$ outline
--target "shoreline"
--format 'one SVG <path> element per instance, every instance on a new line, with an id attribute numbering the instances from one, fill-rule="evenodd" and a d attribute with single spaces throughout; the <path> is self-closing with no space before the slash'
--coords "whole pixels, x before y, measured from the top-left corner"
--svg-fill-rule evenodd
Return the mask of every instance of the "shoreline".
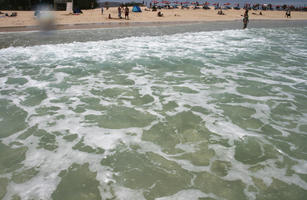
<path id="1" fill-rule="evenodd" d="M 205 22 L 207 21 L 163 21 L 157 22 L 153 21 L 151 22 L 111 22 L 91 23 L 70 24 L 55 24 L 51 30 L 71 30 L 75 29 L 79 30 L 86 29 L 107 28 L 131 27 L 144 26 L 160 26 L 173 25 L 188 24 L 192 24 Z M 40 26 L 10 26 L 6 27 L 0 27 L 0 32 L 15 32 L 34 31 L 39 31 L 41 30 Z"/>
<path id="2" fill-rule="evenodd" d="M 51 30 L 51 31 L 62 30 L 72 30 L 95 29 L 112 28 L 131 27 L 156 26 L 179 25 L 189 24 L 208 23 L 223 23 L 241 22 L 241 19 L 232 19 L 230 20 L 225 20 L 207 21 L 203 20 L 195 21 L 157 21 L 139 22 L 135 21 L 129 22 L 106 22 L 94 23 L 60 24 L 55 24 Z M 0 33 L 11 32 L 17 32 L 38 31 L 42 30 L 40 26 L 36 25 L 37 26 L 14 26 L 0 27 Z M 291 22 L 295 23 L 300 22 L 307 24 L 307 19 L 283 19 L 285 20 L 279 19 L 255 19 L 250 21 L 250 23 L 257 22 L 270 22 L 287 23 Z"/>
<path id="3" fill-rule="evenodd" d="M 0 32 L 0 49 L 9 47 L 41 45 L 52 44 L 59 44 L 77 42 L 103 41 L 133 37 L 154 36 L 181 34 L 189 32 L 207 32 L 214 31 L 237 30 L 243 30 L 243 25 L 241 20 L 235 20 L 229 21 L 207 21 L 181 22 L 154 22 L 156 23 L 149 22 L 139 22 L 126 24 L 124 25 L 116 23 L 108 23 L 113 26 L 104 26 L 101 28 L 101 24 L 93 26 L 89 25 L 80 25 L 76 26 L 72 25 L 67 26 L 71 29 L 63 29 L 56 31 L 57 30 L 46 32 L 33 30 L 29 30 L 10 32 Z M 283 20 L 252 20 L 247 29 L 266 28 L 264 29 L 284 28 L 289 29 L 294 28 L 307 27 L 307 20 L 293 20 L 289 21 Z"/>

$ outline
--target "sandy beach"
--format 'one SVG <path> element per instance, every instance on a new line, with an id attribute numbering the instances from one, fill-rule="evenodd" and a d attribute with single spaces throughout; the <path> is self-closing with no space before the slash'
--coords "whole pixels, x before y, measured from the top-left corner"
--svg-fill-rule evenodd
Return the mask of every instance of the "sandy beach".
<path id="1" fill-rule="evenodd" d="M 145 7 L 141 7 L 143 12 L 139 13 L 131 12 L 132 8 L 130 8 L 129 20 L 122 19 L 118 19 L 117 8 L 104 9 L 103 15 L 100 9 L 82 10 L 84 14 L 76 15 L 72 15 L 65 11 L 52 11 L 55 21 L 56 28 L 59 29 L 71 28 L 74 26 L 82 25 L 87 27 L 92 26 L 96 27 L 125 26 L 135 24 L 141 25 L 151 23 L 157 23 L 161 24 L 168 23 L 189 23 L 194 22 L 217 21 L 230 21 L 241 20 L 244 12 L 244 9 L 238 10 L 222 10 L 226 15 L 218 15 L 216 10 L 212 8 L 210 10 L 198 9 L 162 9 L 163 17 L 158 17 L 157 12 L 149 11 L 145 11 Z M 37 29 L 38 23 L 37 19 L 34 16 L 34 11 L 3 11 L 5 13 L 11 14 L 12 12 L 16 12 L 18 13 L 17 17 L 5 17 L 1 14 L 0 21 L 0 31 L 7 31 L 14 30 L 18 31 L 30 29 Z M 263 15 L 259 15 L 260 11 L 256 11 L 250 10 L 250 20 L 307 20 L 307 12 L 303 12 L 293 11 L 291 14 L 291 18 L 285 18 L 285 11 L 261 11 Z M 111 20 L 107 17 L 111 14 Z"/>

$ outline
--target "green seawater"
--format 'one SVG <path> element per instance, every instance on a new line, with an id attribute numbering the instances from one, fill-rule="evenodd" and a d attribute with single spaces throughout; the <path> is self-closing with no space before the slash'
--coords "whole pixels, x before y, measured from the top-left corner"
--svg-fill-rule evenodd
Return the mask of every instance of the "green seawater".
<path id="1" fill-rule="evenodd" d="M 0 199 L 22 199 L 27 200 L 52 199 L 56 200 L 145 199 L 191 199 L 202 200 L 216 199 L 239 200 L 251 199 L 268 200 L 304 200 L 307 194 L 307 28 L 302 27 L 258 28 L 259 29 L 185 32 L 183 25 L 170 28 L 169 33 L 134 37 L 111 38 L 107 40 L 85 41 L 76 42 L 56 43 L 18 45 L 0 49 Z M 75 32 L 71 35 L 78 40 Z M 30 37 L 28 32 L 23 37 Z"/>

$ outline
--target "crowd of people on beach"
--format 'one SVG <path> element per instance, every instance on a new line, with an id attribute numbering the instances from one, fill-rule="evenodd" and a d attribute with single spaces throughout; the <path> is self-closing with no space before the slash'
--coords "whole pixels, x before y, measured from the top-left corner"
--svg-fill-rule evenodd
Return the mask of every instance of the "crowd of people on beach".
<path id="1" fill-rule="evenodd" d="M 127 20 L 129 20 L 129 13 L 130 11 L 128 6 L 126 5 L 125 7 L 122 3 L 122 5 L 117 7 L 118 17 L 119 19 L 123 19 L 122 14 L 123 13 L 124 13 L 124 17 L 125 16 L 124 18 Z M 104 8 L 102 5 L 101 7 L 101 12 L 102 16 L 104 12 Z M 108 19 L 113 19 L 110 13 L 109 12 Z M 108 7 L 105 8 L 108 10 Z"/>
<path id="2" fill-rule="evenodd" d="M 238 4 L 233 4 L 232 8 L 230 3 L 226 3 L 222 4 L 218 3 L 212 3 L 207 2 L 203 3 L 195 2 L 173 2 L 163 1 L 159 2 L 154 0 L 143 10 L 148 11 L 157 12 L 157 17 L 167 17 L 168 13 L 166 11 L 166 16 L 162 11 L 162 9 L 205 9 L 203 10 L 213 9 L 217 10 L 217 15 L 225 15 L 229 14 L 225 11 L 230 9 L 237 10 L 243 9 L 244 13 L 241 15 L 243 18 L 243 29 L 247 28 L 249 21 L 249 11 L 254 11 L 250 14 L 257 15 L 264 15 L 261 11 L 268 10 L 280 10 L 285 11 L 285 18 L 291 18 L 291 11 L 298 10 L 298 8 L 290 5 L 281 5 L 283 6 L 277 5 L 273 6 L 272 4 L 244 4 L 242 7 Z M 130 12 L 129 6 L 126 4 L 122 4 L 117 7 L 117 18 L 114 14 L 114 8 L 112 12 L 107 12 L 110 7 L 108 3 L 104 3 L 104 5 L 99 5 L 101 10 L 101 15 L 107 14 L 107 19 L 121 19 L 130 20 L 129 16 Z M 17 17 L 17 12 L 12 12 L 11 14 L 0 12 L 0 17 Z M 42 13 L 37 9 L 34 13 L 34 18 L 39 19 Z M 73 9 L 73 14 L 83 14 L 82 10 L 78 8 Z M 133 6 L 132 12 L 135 12 Z M 176 13 L 175 16 L 181 16 Z M 306 9 L 307 12 L 307 6 Z"/>
<path id="3" fill-rule="evenodd" d="M 285 5 L 287 4 L 282 5 L 262 4 L 251 4 L 247 3 L 242 6 L 244 7 L 242 7 L 237 3 L 233 3 L 233 5 L 231 8 L 231 3 L 226 3 L 222 4 L 217 2 L 218 3 L 208 3 L 210 2 L 199 3 L 198 1 L 192 2 L 188 1 L 184 2 L 180 2 L 176 1 L 175 2 L 165 1 L 160 1 L 153 0 L 155 1 L 150 2 L 149 6 L 150 8 L 167 9 L 174 9 L 179 8 L 180 5 L 182 10 L 183 9 L 188 9 L 192 6 L 193 9 L 200 9 L 200 5 L 204 9 L 210 9 L 209 5 L 213 6 L 216 10 L 222 9 L 224 10 L 231 9 L 240 10 L 241 8 L 245 9 L 254 10 L 283 10 L 285 11 L 291 9 L 289 10 L 296 11 L 307 11 L 307 7 L 305 6 L 301 6 Z"/>
<path id="4" fill-rule="evenodd" d="M 162 1 L 160 2 L 156 1 L 152 1 L 146 9 L 145 7 L 145 11 L 157 11 L 157 17 L 163 17 L 164 15 L 160 9 L 177 9 L 181 7 L 181 9 L 201 9 L 200 5 L 204 9 L 210 9 L 213 7 L 209 7 L 210 3 L 208 2 L 201 4 L 198 2 L 174 2 Z M 287 18 L 291 17 L 291 10 L 295 10 L 296 8 L 292 6 L 285 5 L 281 6 L 277 5 L 276 7 L 271 4 L 244 4 L 243 8 L 245 11 L 243 16 L 244 26 L 245 29 L 249 21 L 248 16 L 248 10 L 273 10 L 273 6 L 278 10 L 284 10 L 286 11 L 285 15 Z M 233 4 L 233 7 L 230 7 L 231 3 L 226 3 L 222 4 L 218 3 L 213 3 L 212 5 L 215 10 L 218 10 L 217 15 L 227 15 L 223 10 L 233 9 L 236 10 L 241 10 L 240 4 Z M 129 19 L 129 13 L 130 11 L 127 5 L 121 4 L 123 5 L 118 6 L 117 11 L 119 19 L 123 19 L 122 14 L 124 12 L 124 19 Z M 253 12 L 252 15 L 263 15 L 261 11 L 259 13 Z M 105 13 L 104 12 L 104 7 L 101 5 L 101 14 Z M 111 19 L 115 19 L 109 13 L 108 18 Z M 108 11 L 109 6 L 105 5 L 105 7 Z"/>

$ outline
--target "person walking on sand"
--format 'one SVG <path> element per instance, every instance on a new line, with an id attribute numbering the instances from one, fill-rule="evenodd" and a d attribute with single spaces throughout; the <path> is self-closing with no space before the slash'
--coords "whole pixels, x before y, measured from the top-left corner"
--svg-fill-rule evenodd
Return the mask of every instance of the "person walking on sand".
<path id="1" fill-rule="evenodd" d="M 125 8 L 125 19 L 128 19 L 129 21 L 129 9 L 127 5 Z"/>
<path id="2" fill-rule="evenodd" d="M 247 28 L 247 25 L 249 21 L 248 10 L 247 8 L 246 10 L 243 17 L 243 29 Z"/>
<path id="3" fill-rule="evenodd" d="M 119 5 L 118 10 L 118 15 L 119 19 L 122 19 L 121 13 L 122 13 L 121 7 Z"/>
<path id="4" fill-rule="evenodd" d="M 286 15 L 287 19 L 288 18 L 290 17 L 291 19 L 291 13 L 290 8 L 288 8 L 285 15 Z"/>
<path id="5" fill-rule="evenodd" d="M 104 11 L 103 7 L 101 7 L 101 13 L 103 16 L 103 11 Z"/>

